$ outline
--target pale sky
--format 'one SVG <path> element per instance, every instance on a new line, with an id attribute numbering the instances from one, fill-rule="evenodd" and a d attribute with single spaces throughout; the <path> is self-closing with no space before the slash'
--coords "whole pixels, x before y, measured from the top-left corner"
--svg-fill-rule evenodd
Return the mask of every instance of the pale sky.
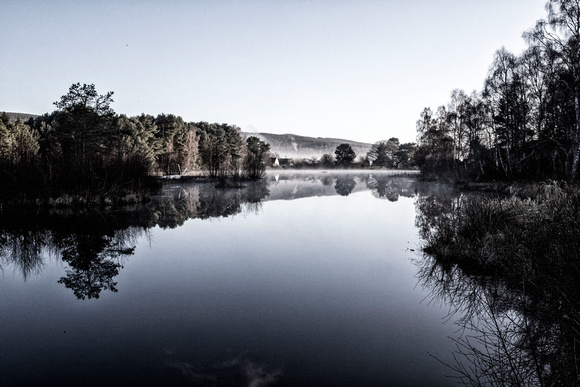
<path id="1" fill-rule="evenodd" d="M 207 121 L 236 125 L 247 131 L 294 134 L 317 137 L 332 137 L 371 143 L 396 136 L 403 142 L 416 141 L 415 123 L 424 107 L 435 107 L 448 103 L 451 91 L 456 87 L 469 92 L 481 89 L 495 51 L 503 47 L 518 55 L 526 45 L 520 35 L 545 16 L 544 0 L 377 0 L 257 0 L 251 1 L 183 0 L 147 1 L 54 1 L 0 0 L 0 111 L 40 114 L 54 111 L 53 102 L 59 100 L 73 83 L 94 83 L 99 93 L 114 92 L 112 108 L 118 113 L 128 115 L 170 113 L 181 116 L 187 121 Z"/>

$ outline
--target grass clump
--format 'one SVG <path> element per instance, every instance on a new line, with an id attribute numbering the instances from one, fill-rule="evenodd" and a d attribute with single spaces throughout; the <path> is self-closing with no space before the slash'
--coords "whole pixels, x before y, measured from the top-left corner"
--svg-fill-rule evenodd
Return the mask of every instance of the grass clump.
<path id="1" fill-rule="evenodd" d="M 423 250 L 429 258 L 422 278 L 435 287 L 434 293 L 447 300 L 464 315 L 458 324 L 472 332 L 457 340 L 456 365 L 450 366 L 466 385 L 563 386 L 580 385 L 580 220 L 580 187 L 572 185 L 550 181 L 539 185 L 510 187 L 508 196 L 496 197 L 477 195 L 461 195 L 445 202 L 421 203 L 418 225 L 424 240 Z"/>
<path id="2" fill-rule="evenodd" d="M 441 216 L 426 230 L 424 251 L 443 260 L 448 260 L 467 266 L 474 266 L 480 271 L 489 272 L 506 271 L 521 274 L 529 270 L 537 271 L 541 270 L 546 274 L 565 266 L 567 271 L 578 272 L 580 248 L 580 188 L 565 183 L 547 182 L 534 187 L 512 187 L 510 196 L 502 197 L 461 196 L 454 201 L 449 212 Z"/>

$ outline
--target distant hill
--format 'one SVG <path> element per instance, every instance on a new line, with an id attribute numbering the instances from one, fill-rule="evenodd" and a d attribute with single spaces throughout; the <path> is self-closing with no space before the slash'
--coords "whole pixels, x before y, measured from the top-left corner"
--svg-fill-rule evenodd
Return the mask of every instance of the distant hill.
<path id="1" fill-rule="evenodd" d="M 246 137 L 255 136 L 270 144 L 272 153 L 277 153 L 280 157 L 293 158 L 309 158 L 314 157 L 318 158 L 326 153 L 334 155 L 337 146 L 343 143 L 349 143 L 357 156 L 366 155 L 372 144 L 353 141 L 342 139 L 300 136 L 292 134 L 279 134 L 263 133 L 241 132 Z"/>
<path id="2" fill-rule="evenodd" d="M 6 113 L 11 121 L 15 121 L 19 118 L 24 122 L 25 122 L 30 118 L 34 118 L 38 117 L 38 115 L 25 113 L 7 112 Z M 0 116 L 3 112 L 4 111 L 0 111 Z"/>

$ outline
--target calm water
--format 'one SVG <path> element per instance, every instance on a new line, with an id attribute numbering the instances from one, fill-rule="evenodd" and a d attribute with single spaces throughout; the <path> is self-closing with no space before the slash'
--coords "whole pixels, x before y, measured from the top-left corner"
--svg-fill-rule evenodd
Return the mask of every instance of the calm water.
<path id="1" fill-rule="evenodd" d="M 242 190 L 218 191 L 211 184 L 173 183 L 147 209 L 131 214 L 72 216 L 63 213 L 2 220 L 0 299 L 0 386 L 33 385 L 196 385 L 397 386 L 455 386 L 455 381 L 444 376 L 450 372 L 429 353 L 447 362 L 451 355 L 456 327 L 446 319 L 448 307 L 430 301 L 429 291 L 419 284 L 417 259 L 418 233 L 415 223 L 417 195 L 426 188 L 409 176 L 306 174 L 269 175 L 267 184 Z"/>

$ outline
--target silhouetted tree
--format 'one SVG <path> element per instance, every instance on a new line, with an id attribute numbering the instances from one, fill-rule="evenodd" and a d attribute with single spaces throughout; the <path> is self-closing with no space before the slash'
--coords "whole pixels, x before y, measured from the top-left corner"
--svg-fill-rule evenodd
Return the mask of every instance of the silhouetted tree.
<path id="1" fill-rule="evenodd" d="M 120 145 L 117 150 L 119 157 L 140 157 L 145 161 L 148 169 L 151 169 L 155 163 L 156 155 L 160 146 L 159 141 L 156 137 L 158 130 L 154 117 L 143 114 L 136 117 L 128 117 L 124 115 L 118 116 L 116 124 L 121 137 Z"/>
<path id="2" fill-rule="evenodd" d="M 356 159 L 356 154 L 349 143 L 345 143 L 338 145 L 335 151 L 336 162 L 338 166 L 347 167 Z"/>
<path id="3" fill-rule="evenodd" d="M 418 141 L 418 148 L 415 154 L 415 159 L 422 172 L 427 176 L 432 176 L 451 170 L 452 160 L 453 142 L 448 133 L 448 128 L 446 124 L 446 110 L 442 106 L 438 111 L 438 115 L 434 116 L 430 108 L 426 108 L 421 114 L 421 118 L 417 121 Z"/>
<path id="4" fill-rule="evenodd" d="M 576 0 L 549 0 L 546 5 L 548 12 L 547 18 L 539 20 L 533 29 L 523 35 L 529 42 L 537 45 L 555 59 L 555 64 L 569 75 L 559 80 L 569 91 L 574 112 L 569 133 L 571 161 L 570 178 L 575 181 L 578 177 L 580 161 L 580 3 Z"/>
<path id="5" fill-rule="evenodd" d="M 10 123 L 10 119 L 7 113 L 5 112 L 3 112 L 1 116 L 0 114 L 0 123 L 6 126 Z"/>
<path id="6" fill-rule="evenodd" d="M 198 129 L 199 136 L 199 153 L 202 166 L 209 172 L 210 176 L 224 179 L 230 176 L 235 176 L 239 174 L 240 161 L 242 156 L 242 146 L 241 131 L 238 127 L 225 124 L 209 124 L 206 122 L 201 122 L 195 124 Z"/>
<path id="7" fill-rule="evenodd" d="M 469 96 L 460 90 L 454 90 L 447 108 L 440 107 L 436 114 L 429 113 L 430 120 L 422 120 L 418 126 L 418 150 L 415 157 L 424 172 L 434 174 L 445 174 L 456 179 L 468 178 L 502 178 L 506 179 L 529 178 L 563 178 L 574 181 L 578 179 L 580 171 L 580 4 L 577 0 L 549 0 L 546 5 L 547 17 L 538 21 L 533 29 L 523 33 L 529 46 L 519 57 L 502 48 L 496 52 L 482 91 Z"/>
<path id="8" fill-rule="evenodd" d="M 415 167 L 414 156 L 416 149 L 416 143 L 405 143 L 400 145 L 398 150 L 395 152 L 394 157 L 396 161 L 397 168 L 407 169 L 411 169 Z"/>
<path id="9" fill-rule="evenodd" d="M 102 95 L 98 94 L 94 84 L 84 84 L 76 83 L 70 87 L 68 93 L 62 96 L 60 100 L 53 103 L 62 114 L 58 116 L 59 120 L 59 127 L 58 136 L 63 148 L 63 153 L 72 164 L 79 165 L 79 169 L 86 168 L 92 157 L 96 155 L 108 154 L 113 146 L 117 145 L 113 130 L 113 124 L 114 112 L 110 105 L 113 101 L 112 96 L 112 91 Z"/>
<path id="10" fill-rule="evenodd" d="M 266 171 L 266 163 L 269 157 L 269 153 L 270 145 L 267 143 L 254 136 L 249 136 L 246 141 L 246 157 L 245 155 L 244 165 L 247 176 L 251 179 L 256 180 L 262 179 L 265 175 Z"/>
<path id="11" fill-rule="evenodd" d="M 193 169 L 197 165 L 199 138 L 196 125 L 192 123 L 185 123 L 181 117 L 170 114 L 169 115 L 161 114 L 156 117 L 155 122 L 157 129 L 158 146 L 157 161 L 159 167 L 167 174 L 172 174 L 181 173 L 187 169 Z"/>

